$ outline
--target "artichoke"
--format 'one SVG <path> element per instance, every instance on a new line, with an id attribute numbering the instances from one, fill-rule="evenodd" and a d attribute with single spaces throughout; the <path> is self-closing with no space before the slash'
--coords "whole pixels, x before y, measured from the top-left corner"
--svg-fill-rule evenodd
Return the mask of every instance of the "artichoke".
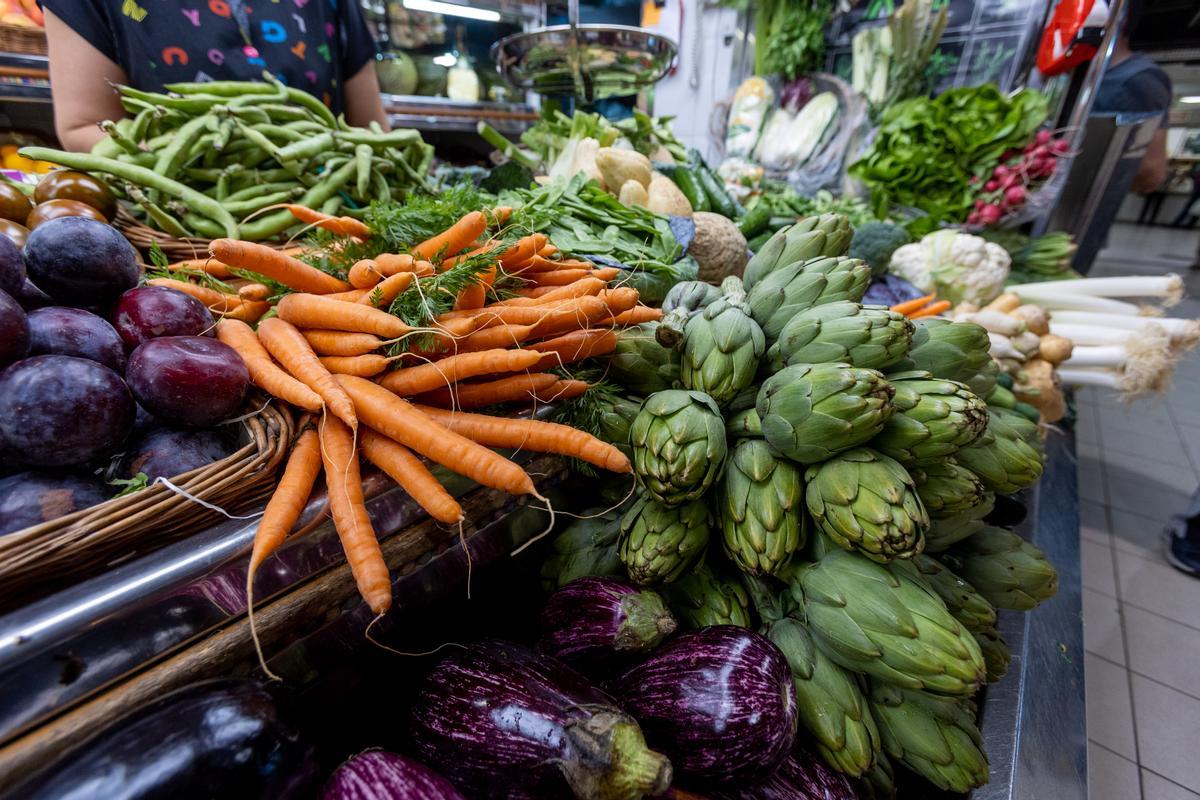
<path id="1" fill-rule="evenodd" d="M 629 444 L 630 430 L 633 421 L 639 413 L 643 400 L 623 397 L 614 393 L 608 396 L 598 393 L 593 393 L 597 400 L 594 433 L 601 440 L 614 445 L 629 457 L 632 451 Z"/>
<path id="2" fill-rule="evenodd" d="M 1021 431 L 993 409 L 989 409 L 989 419 L 987 431 L 977 442 L 958 451 L 955 456 L 957 462 L 977 475 L 987 489 L 1000 493 L 1010 494 L 1035 483 L 1043 471 L 1043 458 L 1041 453 L 1023 438 Z"/>
<path id="3" fill-rule="evenodd" d="M 659 342 L 663 347 L 674 348 L 683 340 L 685 326 L 690 317 L 704 310 L 708 305 L 722 296 L 721 289 L 703 281 L 684 281 L 674 285 L 667 294 L 662 304 L 662 309 L 664 316 L 655 332 Z"/>
<path id="4" fill-rule="evenodd" d="M 1038 423 L 1015 411 L 1007 408 L 989 406 L 988 410 L 992 417 L 1011 427 L 1030 447 L 1036 451 L 1043 460 L 1045 455 L 1045 444 L 1041 435 L 1041 428 Z"/>
<path id="5" fill-rule="evenodd" d="M 996 609 L 966 581 L 954 573 L 939 561 L 929 556 L 919 555 L 899 568 L 904 569 L 910 568 L 926 582 L 944 602 L 949 612 L 973 633 L 995 626 L 997 618 Z"/>
<path id="6" fill-rule="evenodd" d="M 747 298 L 751 313 L 762 329 L 769 345 L 774 343 L 784 327 L 796 314 L 816 306 L 842 301 L 859 302 L 865 293 L 870 277 L 870 270 L 861 260 L 842 257 L 825 257 L 783 266 L 768 275 L 750 289 Z"/>
<path id="7" fill-rule="evenodd" d="M 802 603 L 815 641 L 825 654 L 842 667 L 909 688 L 960 696 L 972 695 L 984 679 L 984 665 L 979 648 L 971 634 L 949 612 L 939 596 L 923 581 L 915 580 L 907 571 L 874 562 L 859 554 L 835 548 L 825 553 L 817 562 L 796 568 L 789 586 L 797 602 Z"/>
<path id="8" fill-rule="evenodd" d="M 933 378 L 928 372 L 912 371 L 887 376 L 895 391 L 891 402 L 895 410 L 872 443 L 874 448 L 906 465 L 937 462 L 978 440 L 985 432 L 988 423 L 987 406 L 963 384 L 952 380 Z"/>
<path id="9" fill-rule="evenodd" d="M 726 453 L 724 422 L 717 406 L 711 398 L 700 392 L 681 390 L 667 390 L 653 394 L 646 399 L 631 426 L 630 433 L 634 469 L 640 481 L 654 498 L 667 505 L 677 505 L 700 498 L 715 481 L 721 471 Z"/>
<path id="10" fill-rule="evenodd" d="M 551 553 L 543 563 L 541 573 L 544 585 L 550 590 L 563 586 L 579 577 L 590 576 L 610 576 L 624 574 L 624 569 L 618 554 L 617 542 L 620 534 L 620 514 L 616 511 L 608 511 L 598 516 L 581 518 L 573 522 L 553 540 Z"/>
<path id="11" fill-rule="evenodd" d="M 924 553 L 939 553 L 948 549 L 954 544 L 974 534 L 983 528 L 985 517 L 992 512 L 996 497 L 988 491 L 984 496 L 983 502 L 953 516 L 933 519 L 926 533 Z"/>
<path id="12" fill-rule="evenodd" d="M 707 393 L 720 406 L 726 406 L 754 380 L 759 361 L 765 350 L 763 334 L 757 323 L 749 315 L 740 278 L 731 275 L 722 282 L 723 296 L 689 319 L 685 329 L 680 376 L 684 388 Z"/>
<path id="13" fill-rule="evenodd" d="M 978 507 L 988 499 L 988 493 L 974 473 L 958 464 L 952 457 L 911 468 L 910 473 L 915 481 L 917 493 L 932 520 L 950 518 Z"/>
<path id="14" fill-rule="evenodd" d="M 640 586 L 672 581 L 678 578 L 706 547 L 709 537 L 708 513 L 703 503 L 695 502 L 675 507 L 666 506 L 649 497 L 642 496 L 636 501 L 621 521 L 617 552 L 631 579 Z"/>
<path id="15" fill-rule="evenodd" d="M 987 758 L 982 748 L 982 737 L 976 724 L 973 704 L 965 700 L 943 697 L 871 680 L 870 706 L 881 733 L 884 750 L 891 756 L 942 790 L 960 793 L 965 793 L 986 783 L 989 777 Z"/>
<path id="16" fill-rule="evenodd" d="M 751 627 L 750 600 L 745 588 L 735 578 L 730 579 L 717 573 L 709 565 L 701 563 L 695 569 L 664 588 L 663 593 L 671 610 L 684 627 L 693 629 L 714 625 L 734 625 L 742 627 Z"/>
<path id="17" fill-rule="evenodd" d="M 740 569 L 753 575 L 775 574 L 788 562 L 794 552 L 804 544 L 807 536 L 806 519 L 802 509 L 803 487 L 800 472 L 795 466 L 773 454 L 770 447 L 762 439 L 742 439 L 733 446 L 716 502 L 718 518 L 722 529 L 725 552 Z"/>
<path id="18" fill-rule="evenodd" d="M 839 214 L 826 214 L 816 217 L 807 217 L 776 232 L 758 251 L 746 266 L 743 275 L 744 284 L 748 290 L 770 273 L 782 267 L 823 256 L 842 256 L 847 252 L 853 233 L 848 218 Z"/>
<path id="19" fill-rule="evenodd" d="M 929 526 L 929 519 L 916 492 L 914 482 L 904 467 L 892 459 L 864 446 L 840 454 L 825 462 L 809 467 L 805 476 L 807 483 L 805 495 L 808 510 L 818 528 L 842 548 L 857 550 L 872 560 L 884 563 L 897 558 L 909 558 L 922 551 L 924 530 Z"/>
<path id="20" fill-rule="evenodd" d="M 859 800 L 895 800 L 897 792 L 894 780 L 894 769 L 890 761 L 885 753 L 881 752 L 877 756 L 874 767 L 857 782 L 855 786 Z"/>
<path id="21" fill-rule="evenodd" d="M 839 452 L 862 444 L 877 435 L 892 412 L 890 401 L 892 389 L 879 372 L 842 364 L 792 365 L 770 377 L 761 385 L 756 406 L 763 434 L 770 445 L 787 457 L 804 465 L 826 460 Z"/>
<path id="22" fill-rule="evenodd" d="M 991 362 L 990 341 L 987 330 L 974 323 L 958 322 L 937 318 L 927 318 L 917 321 L 908 358 L 908 365 L 904 368 L 927 371 L 935 377 L 967 383 Z M 989 392 L 975 392 L 982 398 Z"/>
<path id="23" fill-rule="evenodd" d="M 616 346 L 609 360 L 608 376 L 635 394 L 646 395 L 677 386 L 679 381 L 680 363 L 678 352 L 659 344 L 655 337 L 659 322 L 649 322 L 625 329 L 619 333 Z"/>
<path id="24" fill-rule="evenodd" d="M 727 436 L 731 438 L 762 437 L 762 427 L 757 412 L 753 407 L 734 414 L 727 419 L 726 426 Z"/>
<path id="25" fill-rule="evenodd" d="M 977 397 L 984 398 L 995 389 L 1000 371 L 999 364 L 994 360 L 990 360 L 975 373 L 961 380 Z"/>
<path id="26" fill-rule="evenodd" d="M 994 626 L 973 633 L 979 645 L 986 664 L 986 682 L 990 684 L 999 681 L 1007 672 L 1012 658 L 1012 654 L 1004 638 Z"/>
<path id="27" fill-rule="evenodd" d="M 861 776 L 873 767 L 880 747 L 879 734 L 856 677 L 833 662 L 816 646 L 807 627 L 798 619 L 786 617 L 771 624 L 765 632 L 767 637 L 777 645 L 787 659 L 795 683 L 800 722 L 812 736 L 821 755 L 830 766 L 850 776 Z"/>
<path id="28" fill-rule="evenodd" d="M 912 322 L 902 315 L 880 306 L 863 306 L 856 302 L 843 301 L 816 306 L 798 314 L 783 327 L 777 341 L 767 350 L 767 364 L 773 372 L 791 364 L 841 362 L 864 368 L 883 370 L 904 359 L 909 347 L 914 327 Z"/>
<path id="29" fill-rule="evenodd" d="M 1055 596 L 1058 586 L 1058 572 L 1041 550 L 1015 533 L 985 524 L 979 531 L 958 543 L 947 553 L 941 556 L 941 560 L 951 569 L 974 587 L 978 593 L 996 607 L 1024 611 L 1033 609 L 1041 602 Z"/>

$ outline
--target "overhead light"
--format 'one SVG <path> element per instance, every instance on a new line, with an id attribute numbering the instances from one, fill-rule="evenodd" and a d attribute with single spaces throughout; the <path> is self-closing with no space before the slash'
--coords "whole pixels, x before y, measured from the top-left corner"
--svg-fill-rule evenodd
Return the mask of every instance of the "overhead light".
<path id="1" fill-rule="evenodd" d="M 1179 103 L 1190 104 L 1200 104 L 1200 95 L 1193 95 L 1191 96 L 1184 96 L 1179 99 Z"/>
<path id="2" fill-rule="evenodd" d="M 448 68 L 455 66 L 458 60 L 456 56 L 450 53 L 447 53 L 442 55 L 437 56 L 432 59 L 432 63 Z"/>
<path id="3" fill-rule="evenodd" d="M 403 0 L 403 5 L 406 9 L 446 15 L 491 22 L 498 22 L 501 18 L 499 11 L 481 9 L 434 0 Z"/>

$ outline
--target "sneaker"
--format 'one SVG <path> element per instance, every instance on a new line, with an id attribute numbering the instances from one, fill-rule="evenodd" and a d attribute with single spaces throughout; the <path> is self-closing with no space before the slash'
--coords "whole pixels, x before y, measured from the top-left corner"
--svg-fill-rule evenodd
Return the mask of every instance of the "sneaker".
<path id="1" fill-rule="evenodd" d="M 1165 532 L 1165 557 L 1170 564 L 1177 569 L 1194 577 L 1200 577 L 1200 542 L 1193 538 L 1178 535 L 1174 530 L 1168 528 Z"/>

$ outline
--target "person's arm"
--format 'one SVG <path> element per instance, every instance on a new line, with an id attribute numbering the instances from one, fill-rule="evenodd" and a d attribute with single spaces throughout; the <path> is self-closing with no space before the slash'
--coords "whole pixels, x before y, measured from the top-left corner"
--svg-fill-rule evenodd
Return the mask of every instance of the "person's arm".
<path id="1" fill-rule="evenodd" d="M 346 119 L 352 126 L 367 127 L 370 121 L 378 122 L 386 132 L 391 129 L 382 102 L 381 94 L 373 61 L 368 61 L 356 74 L 346 81 L 344 89 L 344 102 Z"/>
<path id="2" fill-rule="evenodd" d="M 1131 185 L 1132 191 L 1141 194 L 1148 194 L 1160 188 L 1168 176 L 1168 160 L 1166 148 L 1166 128 L 1160 126 L 1149 145 Z"/>
<path id="3" fill-rule="evenodd" d="M 86 151 L 106 135 L 96 126 L 104 119 L 117 120 L 127 116 L 116 93 L 108 83 L 123 83 L 127 81 L 124 71 L 48 9 L 45 13 L 45 26 L 49 55 L 49 70 L 56 132 L 63 148 L 76 151 Z"/>

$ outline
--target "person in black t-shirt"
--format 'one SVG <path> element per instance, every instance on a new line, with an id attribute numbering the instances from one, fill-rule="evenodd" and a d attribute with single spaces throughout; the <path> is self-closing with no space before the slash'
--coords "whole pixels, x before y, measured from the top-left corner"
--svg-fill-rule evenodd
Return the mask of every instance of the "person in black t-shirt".
<path id="1" fill-rule="evenodd" d="M 89 150 L 104 134 L 96 127 L 99 121 L 127 116 L 109 83 L 120 83 L 155 92 L 168 83 L 213 80 L 260 80 L 265 70 L 287 85 L 305 90 L 358 126 L 373 120 L 387 127 L 373 63 L 376 48 L 355 0 L 43 0 L 56 131 L 63 146 L 75 150 Z"/>

